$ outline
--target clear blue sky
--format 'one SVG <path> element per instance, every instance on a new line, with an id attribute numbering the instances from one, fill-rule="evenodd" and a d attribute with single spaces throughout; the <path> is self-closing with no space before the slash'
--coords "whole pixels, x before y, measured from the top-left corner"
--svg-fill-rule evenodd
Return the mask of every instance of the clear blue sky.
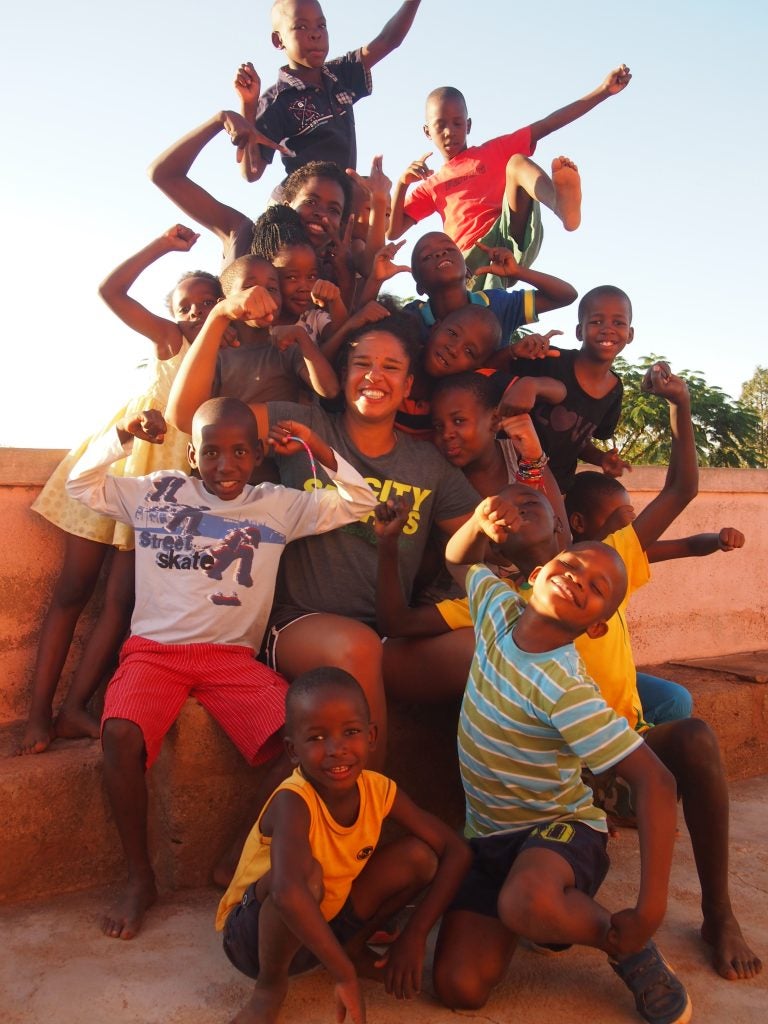
<path id="1" fill-rule="evenodd" d="M 455 0 L 423 0 L 414 28 L 403 46 L 374 70 L 374 95 L 356 105 L 360 170 L 379 152 L 391 178 L 428 148 L 421 132 L 424 96 L 437 85 L 452 84 L 465 91 L 472 116 L 474 142 L 513 130 L 592 90 L 610 69 L 625 61 L 635 77 L 626 91 L 542 143 L 536 157 L 545 165 L 562 152 L 577 161 L 584 179 L 583 227 L 569 236 L 545 210 L 545 241 L 536 267 L 572 281 L 580 292 L 607 281 L 625 288 L 634 301 L 636 338 L 626 357 L 663 352 L 676 368 L 696 369 L 734 396 L 766 354 L 764 244 L 768 227 L 763 190 L 758 184 L 766 165 L 764 58 L 768 39 L 768 7 L 753 0 L 729 5 L 700 0 L 613 4 L 554 0 L 538 9 L 506 0 L 486 0 L 478 7 Z M 0 73 L 3 101 L 2 260 L 6 285 L 2 355 L 4 392 L 0 445 L 68 447 L 97 428 L 143 384 L 133 367 L 148 354 L 148 344 L 116 321 L 96 297 L 96 285 L 112 268 L 181 217 L 149 181 L 144 168 L 168 144 L 220 108 L 236 105 L 231 79 L 239 62 L 252 59 L 265 87 L 274 81 L 281 56 L 270 45 L 269 0 L 240 5 L 186 0 L 137 0 L 124 4 L 29 0 L 7 20 Z M 222 133 L 198 160 L 192 175 L 219 199 L 256 216 L 280 176 L 278 163 L 254 186 L 240 181 L 229 142 Z M 333 56 L 371 40 L 398 5 L 396 0 L 364 4 L 325 0 Z M 196 267 L 217 270 L 220 256 L 214 238 L 204 235 L 192 254 L 169 256 L 144 275 L 132 293 L 155 311 L 181 272 Z M 561 327 L 574 344 L 575 307 L 545 316 L 542 328 Z M 411 279 L 401 277 L 396 290 L 411 293 Z"/>

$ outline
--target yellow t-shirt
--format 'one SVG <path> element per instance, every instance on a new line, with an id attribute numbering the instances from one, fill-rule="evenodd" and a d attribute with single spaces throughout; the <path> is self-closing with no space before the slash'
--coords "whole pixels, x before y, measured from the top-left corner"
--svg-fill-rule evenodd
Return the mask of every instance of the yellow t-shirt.
<path id="1" fill-rule="evenodd" d="M 329 921 L 339 912 L 347 898 L 353 881 L 362 870 L 378 842 L 383 820 L 390 812 L 396 793 L 396 782 L 376 772 L 364 770 L 358 778 L 360 805 L 357 820 L 350 826 L 341 826 L 333 817 L 313 786 L 302 774 L 300 768 L 296 768 L 290 777 L 274 790 L 246 841 L 233 880 L 220 902 L 216 918 L 216 930 L 222 930 L 230 910 L 239 904 L 246 889 L 269 871 L 271 838 L 260 833 L 261 818 L 275 795 L 282 790 L 294 792 L 304 800 L 310 812 L 309 842 L 312 855 L 322 866 L 325 893 L 320 908 L 324 918 Z"/>
<path id="2" fill-rule="evenodd" d="M 640 544 L 633 526 L 629 525 L 605 538 L 604 543 L 616 550 L 626 565 L 628 580 L 627 593 L 617 611 L 608 622 L 608 631 L 604 637 L 594 640 L 584 634 L 576 638 L 575 645 L 585 664 L 588 673 L 597 684 L 606 703 L 618 714 L 626 718 L 633 729 L 642 729 L 645 725 L 636 683 L 636 672 L 626 618 L 627 605 L 632 594 L 651 579 L 648 559 Z M 472 625 L 467 598 L 441 601 L 436 608 L 452 630 Z M 530 586 L 526 583 L 515 585 L 513 581 L 507 581 L 525 601 L 529 598 Z"/>

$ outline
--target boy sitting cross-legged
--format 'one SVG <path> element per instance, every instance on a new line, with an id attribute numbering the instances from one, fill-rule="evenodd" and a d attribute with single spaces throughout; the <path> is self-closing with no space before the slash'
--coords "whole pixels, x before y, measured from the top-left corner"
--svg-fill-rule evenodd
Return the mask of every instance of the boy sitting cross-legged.
<path id="1" fill-rule="evenodd" d="M 624 596 L 627 575 L 618 554 L 600 543 L 580 544 L 535 569 L 530 575 L 531 591 L 528 605 L 481 563 L 488 539 L 502 542 L 517 516 L 515 506 L 498 497 L 483 500 L 472 517 L 448 542 L 447 561 L 458 581 L 465 582 L 477 645 L 462 705 L 458 739 L 460 764 L 467 804 L 467 828 L 475 858 L 471 871 L 444 917 L 435 954 L 434 980 L 438 996 L 452 1008 L 480 1008 L 505 973 L 519 936 L 541 944 L 586 944 L 607 951 L 612 967 L 632 991 L 638 1011 L 646 1021 L 672 1024 L 689 1020 L 692 1007 L 684 989 L 650 939 L 664 917 L 675 824 L 674 780 L 633 730 L 605 704 L 574 649 L 573 640 L 583 633 L 599 637 Z M 608 869 L 606 818 L 581 780 L 581 761 L 600 771 L 614 765 L 631 778 L 637 792 L 641 847 L 641 878 L 637 905 L 611 914 L 593 899 Z"/>
<path id="2" fill-rule="evenodd" d="M 134 436 L 160 443 L 166 428 L 161 414 L 151 410 L 121 424 L 90 447 L 75 466 L 66 485 L 69 493 L 94 509 L 133 526 L 136 536 L 136 601 L 129 637 L 121 650 L 119 666 L 107 689 L 102 724 L 105 784 L 127 863 L 128 880 L 117 906 L 106 914 L 101 928 L 108 937 L 132 939 L 157 895 L 147 844 L 147 793 L 145 774 L 158 755 L 164 737 L 191 694 L 217 719 L 250 764 L 263 764 L 280 753 L 286 680 L 256 659 L 272 603 L 279 560 L 286 543 L 295 538 L 331 530 L 371 511 L 377 500 L 361 476 L 308 428 L 292 422 L 277 423 L 271 441 L 278 454 L 290 454 L 299 436 L 332 477 L 335 488 L 309 493 L 270 484 L 249 485 L 248 481 L 263 457 L 253 412 L 238 399 L 220 398 L 203 402 L 193 418 L 189 460 L 199 479 L 174 470 L 133 478 L 108 476 L 109 465 L 129 454 Z M 288 764 L 279 758 L 262 784 L 264 796 L 287 774 Z"/>
<path id="3" fill-rule="evenodd" d="M 426 894 L 387 953 L 376 962 L 388 991 L 400 999 L 419 993 L 427 934 L 453 896 L 470 862 L 469 848 L 442 822 L 414 805 L 392 780 L 365 768 L 377 734 L 363 691 L 354 678 L 342 669 L 322 666 L 295 679 L 287 694 L 285 744 L 296 771 L 274 791 L 246 842 L 233 881 L 220 903 L 216 924 L 224 933 L 224 949 L 234 966 L 257 981 L 253 996 L 235 1019 L 238 1024 L 275 1021 L 287 991 L 289 977 L 322 963 L 336 980 L 337 1020 L 349 1013 L 353 1024 L 364 1024 L 365 1014 L 356 965 L 371 967 L 366 940 L 391 916 L 426 888 Z M 381 825 L 389 817 L 409 834 L 386 844 L 379 844 Z"/>

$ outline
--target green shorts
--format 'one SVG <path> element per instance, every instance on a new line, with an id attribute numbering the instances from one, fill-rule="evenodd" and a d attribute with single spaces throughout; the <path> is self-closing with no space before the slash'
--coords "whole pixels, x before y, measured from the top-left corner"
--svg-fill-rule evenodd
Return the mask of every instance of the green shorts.
<path id="1" fill-rule="evenodd" d="M 501 213 L 490 229 L 479 241 L 489 247 L 503 247 L 511 250 L 519 264 L 524 267 L 530 267 L 538 256 L 543 238 L 543 229 L 541 221 L 540 204 L 532 200 L 529 218 L 526 224 L 522 249 L 512 236 L 510 225 L 511 211 L 505 196 Z M 468 285 L 473 292 L 491 288 L 499 288 L 506 289 L 510 283 L 509 279 L 489 274 L 472 277 Z M 474 274 L 477 267 L 487 265 L 488 254 L 476 244 L 463 255 L 470 274 Z"/>

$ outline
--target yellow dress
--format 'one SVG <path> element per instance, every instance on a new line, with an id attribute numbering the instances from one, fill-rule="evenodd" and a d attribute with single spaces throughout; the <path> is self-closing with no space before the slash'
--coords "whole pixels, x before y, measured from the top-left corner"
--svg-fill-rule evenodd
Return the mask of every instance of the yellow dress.
<path id="1" fill-rule="evenodd" d="M 166 360 L 154 360 L 152 384 L 143 394 L 129 401 L 102 430 L 86 439 L 82 444 L 71 450 L 54 471 L 31 507 L 42 516 L 67 533 L 101 543 L 113 545 L 122 550 L 132 550 L 134 546 L 133 530 L 126 525 L 96 513 L 66 494 L 65 483 L 73 467 L 92 441 L 114 429 L 117 423 L 127 416 L 151 408 L 164 412 L 173 381 L 190 344 L 184 339 L 178 353 Z M 163 469 L 188 470 L 187 449 L 190 436 L 169 425 L 163 445 L 154 445 L 136 438 L 131 455 L 111 466 L 110 473 L 117 476 L 139 476 Z"/>

